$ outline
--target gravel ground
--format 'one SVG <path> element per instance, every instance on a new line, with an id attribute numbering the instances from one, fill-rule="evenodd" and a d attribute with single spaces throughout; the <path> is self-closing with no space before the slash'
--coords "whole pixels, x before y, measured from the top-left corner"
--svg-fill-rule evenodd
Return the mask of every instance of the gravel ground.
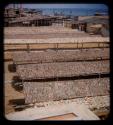
<path id="1" fill-rule="evenodd" d="M 33 79 L 48 78 L 65 77 L 69 77 L 81 75 L 88 75 L 96 73 L 109 73 L 110 71 L 109 65 L 109 61 L 108 60 L 106 61 L 101 61 L 85 62 L 66 62 L 54 63 L 50 63 L 34 64 L 29 64 L 21 65 L 17 65 L 17 72 L 20 78 L 24 80 Z"/>
<path id="2" fill-rule="evenodd" d="M 81 51 L 80 49 L 74 50 L 59 50 L 57 51 L 51 50 L 39 52 L 38 51 L 36 52 L 22 52 L 14 53 L 13 56 L 13 60 L 16 64 L 19 63 L 17 64 L 26 63 L 24 62 L 29 63 L 34 62 L 38 63 L 47 62 L 59 62 L 68 61 L 72 62 L 70 61 L 83 60 L 94 60 L 98 58 L 107 59 L 105 58 L 109 59 L 109 49 L 107 48 L 103 48 L 105 49 L 84 49 Z"/>
<path id="3" fill-rule="evenodd" d="M 109 107 L 110 105 L 110 99 L 109 95 L 105 95 L 107 96 L 98 96 L 92 97 L 78 98 L 66 100 L 55 101 L 51 101 L 45 102 L 36 103 L 33 105 L 32 103 L 31 106 L 42 107 L 44 107 L 52 105 L 63 104 L 72 102 L 76 102 L 78 104 L 84 104 L 89 108 L 92 110 L 101 108 L 105 107 Z"/>
<path id="4" fill-rule="evenodd" d="M 76 33 L 46 33 L 40 34 L 42 33 L 32 34 L 12 34 L 8 35 L 10 34 L 4 36 L 6 37 L 4 38 L 9 39 L 21 39 L 19 38 L 23 39 L 27 39 L 25 38 L 30 39 L 41 39 L 54 38 L 58 38 L 56 37 L 61 38 L 65 38 L 78 37 L 91 36 L 89 34 L 83 33 L 78 33 L 74 32 Z"/>
<path id="5" fill-rule="evenodd" d="M 68 104 L 72 102 L 76 102 L 75 103 L 80 105 L 84 104 L 83 105 L 85 104 L 86 107 L 90 109 L 90 110 L 94 112 L 94 114 L 98 115 L 97 116 L 99 115 L 100 117 L 100 113 L 102 115 L 104 111 L 108 114 L 104 114 L 107 115 L 109 115 L 110 111 L 110 97 L 108 96 L 94 96 L 96 97 L 91 97 L 79 98 L 68 100 L 55 101 L 47 102 L 43 103 L 45 104 L 41 103 L 40 104 L 38 103 L 33 106 L 36 107 L 40 107 L 44 106 L 44 107 L 57 105 L 58 104 L 62 105 L 63 104 Z M 108 116 L 107 116 L 103 119 L 105 120 Z"/>
<path id="6" fill-rule="evenodd" d="M 68 28 L 64 27 L 60 27 L 48 26 L 44 26 L 42 27 L 5 27 L 4 29 L 4 33 L 5 35 L 10 34 L 8 35 L 13 34 L 15 35 L 16 34 L 38 34 L 53 33 L 85 33 L 80 31 L 79 31 L 75 29 Z"/>
<path id="7" fill-rule="evenodd" d="M 83 97 L 105 95 L 109 95 L 110 87 L 110 85 L 109 78 L 96 78 L 94 79 L 85 79 L 65 81 L 60 81 L 38 82 L 24 82 L 23 85 L 25 97 L 25 101 L 28 105 L 28 103 L 43 102 L 49 100 L 47 101 L 54 100 L 68 99 L 72 98 Z"/>

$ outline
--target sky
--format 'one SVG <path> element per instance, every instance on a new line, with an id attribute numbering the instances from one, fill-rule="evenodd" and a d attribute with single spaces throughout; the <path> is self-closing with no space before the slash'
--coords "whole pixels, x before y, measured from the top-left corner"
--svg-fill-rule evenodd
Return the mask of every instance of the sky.
<path id="1" fill-rule="evenodd" d="M 41 8 L 100 8 L 107 9 L 107 6 L 103 4 L 22 4 L 22 7 L 25 8 L 31 8 L 35 9 L 38 8 L 36 9 Z"/>

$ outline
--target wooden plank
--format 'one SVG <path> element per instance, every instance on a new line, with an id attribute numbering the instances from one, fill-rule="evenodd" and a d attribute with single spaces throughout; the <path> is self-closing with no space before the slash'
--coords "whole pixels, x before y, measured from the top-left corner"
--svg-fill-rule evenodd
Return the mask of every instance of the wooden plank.
<path id="1" fill-rule="evenodd" d="M 77 105 L 77 104 L 73 102 L 74 103 L 64 104 L 59 104 L 52 106 L 43 107 L 39 108 L 35 107 L 36 108 L 30 108 L 23 111 L 18 112 L 14 113 L 9 113 L 11 114 L 6 115 L 6 118 L 9 120 L 41 120 L 45 118 L 56 116 L 63 115 L 67 114 L 72 113 L 76 116 L 78 117 L 74 117 L 76 118 L 72 120 L 76 120 L 99 120 L 99 118 L 84 105 Z"/>
<path id="2" fill-rule="evenodd" d="M 45 44 L 43 43 L 41 44 L 29 44 L 31 50 L 36 49 L 44 49 L 55 48 L 55 45 L 51 43 L 47 44 L 46 42 Z"/>
<path id="3" fill-rule="evenodd" d="M 64 44 L 66 43 L 62 44 L 64 43 L 59 43 L 58 46 L 58 48 L 77 48 L 77 43 L 68 43 Z"/>
<path id="4" fill-rule="evenodd" d="M 84 42 L 82 47 L 82 43 L 77 43 L 79 44 L 75 43 L 58 43 L 58 48 L 61 49 L 61 48 L 66 49 L 70 49 L 68 48 L 73 49 L 76 48 L 74 49 L 81 48 L 98 48 L 99 47 L 100 48 L 109 47 L 109 44 L 105 43 L 89 43 L 85 42 L 85 44 Z M 29 43 L 30 50 L 38 50 L 45 49 L 49 49 L 53 48 L 56 49 L 56 43 Z M 17 50 L 15 51 L 23 50 L 27 50 L 27 44 L 23 43 L 25 44 L 20 44 L 16 43 L 18 44 L 4 44 L 4 50 L 7 51 L 12 51 Z"/>
<path id="5" fill-rule="evenodd" d="M 21 45 L 4 45 L 4 49 L 5 51 L 8 50 L 23 50 L 27 49 L 27 45 L 23 44 L 25 45 L 19 44 Z"/>

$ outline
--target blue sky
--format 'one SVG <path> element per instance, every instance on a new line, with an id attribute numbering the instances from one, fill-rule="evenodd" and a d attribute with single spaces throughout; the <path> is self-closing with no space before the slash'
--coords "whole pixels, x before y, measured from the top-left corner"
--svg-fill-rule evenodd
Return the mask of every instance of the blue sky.
<path id="1" fill-rule="evenodd" d="M 103 4 L 22 4 L 23 8 L 100 8 L 107 9 L 107 6 Z"/>

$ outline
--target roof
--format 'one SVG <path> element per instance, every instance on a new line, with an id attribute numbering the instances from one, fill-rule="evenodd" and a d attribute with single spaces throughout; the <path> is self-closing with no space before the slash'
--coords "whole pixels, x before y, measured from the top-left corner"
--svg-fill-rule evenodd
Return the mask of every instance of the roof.
<path id="1" fill-rule="evenodd" d="M 49 19 L 53 18 L 53 17 L 41 15 L 35 15 L 37 16 L 33 16 L 21 17 L 17 18 L 14 20 L 9 23 L 21 22 L 26 21 L 38 20 L 45 19 Z"/>
<path id="2" fill-rule="evenodd" d="M 95 17 L 97 16 L 90 18 L 79 21 L 79 22 L 83 23 L 87 22 L 85 23 L 102 23 L 100 24 L 105 23 L 103 24 L 109 23 L 108 18 L 104 17 L 106 18 L 102 17 Z"/>

